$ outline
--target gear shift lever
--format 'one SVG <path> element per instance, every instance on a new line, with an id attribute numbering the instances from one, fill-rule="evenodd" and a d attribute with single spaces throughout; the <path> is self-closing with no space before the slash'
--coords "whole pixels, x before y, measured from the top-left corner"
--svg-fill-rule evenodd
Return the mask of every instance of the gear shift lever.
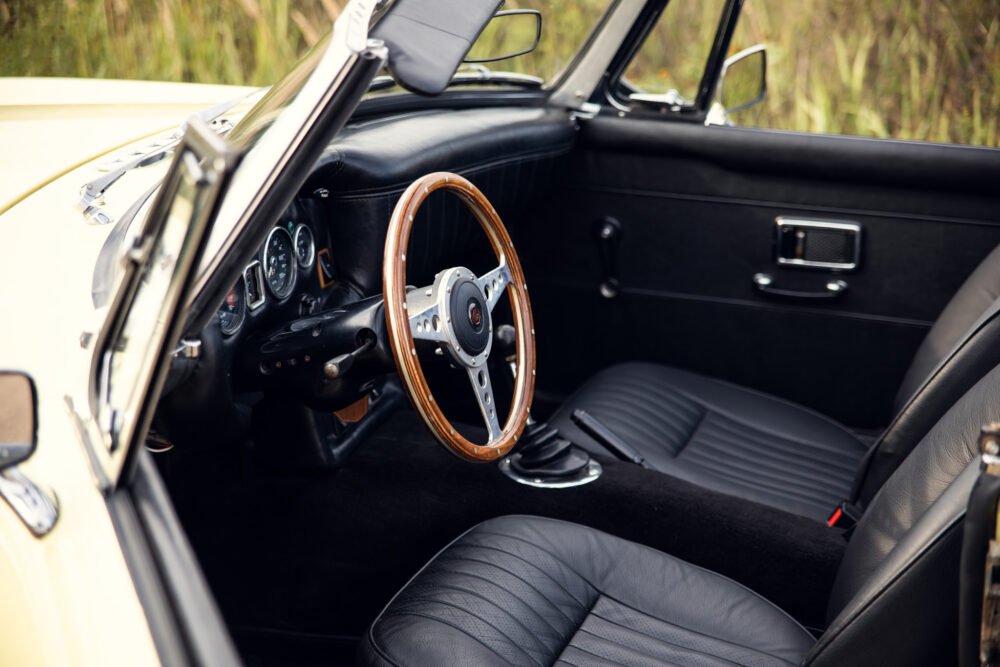
<path id="1" fill-rule="evenodd" d="M 535 421 L 529 414 L 527 425 L 521 443 L 513 453 L 501 460 L 500 465 L 501 471 L 516 481 L 533 486 L 547 488 L 562 488 L 582 485 L 598 478 L 602 470 L 600 464 L 592 459 L 588 453 L 568 440 L 559 436 L 557 429 L 550 427 L 545 423 Z M 512 375 L 516 374 L 516 336 L 513 327 L 505 324 L 496 328 L 494 334 L 494 348 L 501 353 Z"/>

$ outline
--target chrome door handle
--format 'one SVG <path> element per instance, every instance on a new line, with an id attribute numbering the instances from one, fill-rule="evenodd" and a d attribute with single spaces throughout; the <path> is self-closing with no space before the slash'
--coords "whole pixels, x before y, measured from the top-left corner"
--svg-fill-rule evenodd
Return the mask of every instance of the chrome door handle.
<path id="1" fill-rule="evenodd" d="M 779 288 L 774 285 L 774 279 L 770 274 L 762 273 L 757 273 L 752 278 L 754 286 L 758 291 L 768 296 L 803 299 L 830 299 L 839 297 L 846 292 L 848 285 L 844 280 L 832 279 L 826 282 L 823 290 L 814 292 Z"/>

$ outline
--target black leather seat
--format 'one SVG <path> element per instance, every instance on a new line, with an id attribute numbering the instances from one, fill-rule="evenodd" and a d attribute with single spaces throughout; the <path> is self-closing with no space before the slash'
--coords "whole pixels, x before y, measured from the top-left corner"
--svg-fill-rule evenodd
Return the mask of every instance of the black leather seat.
<path id="1" fill-rule="evenodd" d="M 836 667 L 944 666 L 956 663 L 959 569 L 963 520 L 969 493 L 978 476 L 977 443 L 980 427 L 1000 413 L 1000 370 L 989 372 L 934 426 L 876 494 L 848 544 L 829 597 L 827 627 L 816 639 L 778 608 L 736 582 L 654 550 L 582 526 L 536 517 L 505 517 L 481 523 L 444 549 L 393 599 L 373 624 L 361 649 L 364 661 L 376 665 L 592 665 L 601 664 L 699 666 L 785 666 Z M 733 558 L 752 557 L 733 545 Z"/>
<path id="2" fill-rule="evenodd" d="M 786 666 L 799 664 L 816 639 L 789 616 L 740 584 L 662 553 L 579 525 L 538 517 L 516 516 L 493 519 L 473 528 L 443 551 L 396 597 L 371 630 L 368 645 L 370 663 L 393 665 L 581 665 L 597 664 L 672 665 L 677 664 Z"/>
<path id="3" fill-rule="evenodd" d="M 652 468 L 712 489 L 815 518 L 825 519 L 837 504 L 849 496 L 853 479 L 867 448 L 853 433 L 823 415 L 780 399 L 706 377 L 655 364 L 631 363 L 610 367 L 593 378 L 569 400 L 551 422 L 567 438 L 600 456 L 608 453 L 569 419 L 571 409 L 581 408 L 592 414 L 611 430 L 641 451 Z"/>
<path id="4" fill-rule="evenodd" d="M 562 434 L 598 456 L 607 456 L 607 450 L 575 426 L 570 416 L 576 408 L 585 409 L 640 452 L 654 469 L 705 487 L 817 519 L 826 519 L 843 499 L 865 506 L 904 458 L 952 404 L 1000 360 L 1000 246 L 981 263 L 947 305 L 916 354 L 895 399 L 896 416 L 872 447 L 846 428 L 816 412 L 781 399 L 713 379 L 656 364 L 630 363 L 611 367 L 592 378 L 557 411 L 551 422 Z M 739 465 L 719 465 L 727 460 Z"/>

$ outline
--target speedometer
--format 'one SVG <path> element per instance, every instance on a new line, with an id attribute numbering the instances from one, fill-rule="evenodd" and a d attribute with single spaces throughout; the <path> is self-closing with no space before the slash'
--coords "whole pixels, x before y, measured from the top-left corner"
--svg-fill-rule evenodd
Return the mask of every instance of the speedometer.
<path id="1" fill-rule="evenodd" d="M 228 293 L 218 312 L 220 328 L 224 335 L 231 336 L 239 330 L 245 318 L 246 308 L 246 288 L 242 276 Z"/>
<path id="2" fill-rule="evenodd" d="M 263 259 L 265 279 L 268 287 L 275 297 L 280 300 L 289 296 L 294 288 L 296 274 L 295 267 L 296 262 L 292 238 L 285 229 L 279 227 L 272 230 L 267 238 L 264 249 Z"/>

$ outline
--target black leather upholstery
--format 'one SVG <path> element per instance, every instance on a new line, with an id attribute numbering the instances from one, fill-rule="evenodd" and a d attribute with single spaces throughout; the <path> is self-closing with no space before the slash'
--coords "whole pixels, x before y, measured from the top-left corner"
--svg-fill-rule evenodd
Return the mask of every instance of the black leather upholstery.
<path id="1" fill-rule="evenodd" d="M 870 452 L 855 482 L 854 496 L 861 504 L 867 504 L 909 452 L 963 393 L 1000 362 L 1000 245 L 977 267 L 950 301 L 919 348 L 896 397 L 894 418 Z"/>
<path id="2" fill-rule="evenodd" d="M 648 463 L 660 471 L 717 490 L 814 518 L 825 520 L 840 501 L 847 498 L 859 463 L 867 447 L 849 431 L 822 415 L 777 398 L 680 370 L 654 364 L 630 363 L 611 367 L 596 376 L 567 401 L 550 422 L 565 436 L 599 456 L 608 456 L 607 450 L 575 426 L 570 417 L 572 410 L 581 407 L 643 453 Z"/>
<path id="3" fill-rule="evenodd" d="M 713 489 L 814 518 L 825 519 L 840 500 L 850 499 L 866 506 L 898 466 L 959 397 L 1000 362 L 1000 246 L 977 267 L 949 303 L 919 349 L 897 397 L 897 415 L 870 450 L 858 437 L 825 417 L 795 404 L 705 377 L 654 364 L 625 364 L 609 368 L 590 380 L 558 410 L 551 422 L 572 440 L 601 456 L 607 451 L 573 424 L 570 417 L 576 407 L 589 411 L 634 447 L 658 470 Z"/>
<path id="4" fill-rule="evenodd" d="M 952 352 L 978 320 L 1000 296 L 1000 246 L 997 246 L 976 268 L 946 306 L 918 350 L 903 380 L 894 403 L 895 412 L 902 410 L 913 395 L 917 393 L 935 370 Z"/>
<path id="5" fill-rule="evenodd" d="M 949 410 L 887 481 L 854 531 L 829 599 L 829 624 L 817 642 L 775 607 L 734 582 L 655 551 L 584 527 L 531 517 L 509 517 L 489 521 L 466 534 L 432 560 L 388 606 L 372 626 L 363 652 L 371 664 L 565 664 L 786 665 L 874 667 L 955 664 L 961 531 L 968 495 L 977 477 L 976 444 L 980 427 L 1000 413 L 1000 369 L 996 368 L 980 380 Z"/>
<path id="6" fill-rule="evenodd" d="M 363 651 L 369 664 L 396 665 L 587 665 L 608 664 L 701 666 L 752 665 L 760 667 L 798 665 L 815 639 L 786 614 L 738 583 L 654 550 L 578 525 L 550 519 L 514 516 L 490 520 L 470 530 L 432 560 L 385 609 L 370 630 Z"/>
<path id="7" fill-rule="evenodd" d="M 944 415 L 879 490 L 854 532 L 837 576 L 828 605 L 830 624 L 805 663 L 811 665 L 953 665 L 956 652 L 961 527 L 969 494 L 978 474 L 977 444 L 981 426 L 996 419 L 1000 411 L 1000 367 L 984 376 Z"/>

